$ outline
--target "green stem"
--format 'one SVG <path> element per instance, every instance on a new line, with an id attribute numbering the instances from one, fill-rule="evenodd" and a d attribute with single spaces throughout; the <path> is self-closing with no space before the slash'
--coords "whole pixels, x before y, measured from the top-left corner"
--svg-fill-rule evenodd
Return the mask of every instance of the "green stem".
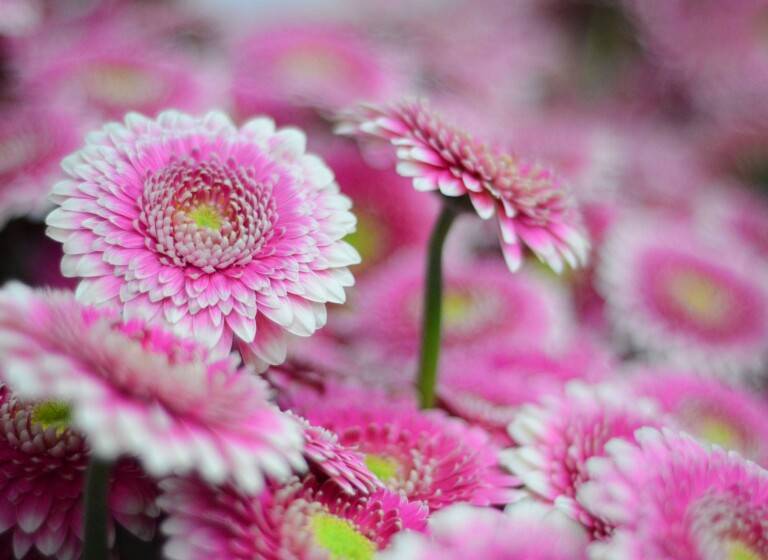
<path id="1" fill-rule="evenodd" d="M 417 382 L 421 408 L 432 408 L 435 403 L 435 390 L 441 338 L 442 298 L 442 257 L 444 244 L 449 230 L 459 211 L 450 203 L 444 203 L 442 210 L 435 224 L 430 237 L 428 250 L 422 326 L 421 348 L 418 378 Z"/>
<path id="2" fill-rule="evenodd" d="M 111 464 L 92 457 L 87 470 L 84 502 L 84 539 L 83 560 L 106 560 L 108 556 L 108 511 L 107 502 L 110 470 Z"/>

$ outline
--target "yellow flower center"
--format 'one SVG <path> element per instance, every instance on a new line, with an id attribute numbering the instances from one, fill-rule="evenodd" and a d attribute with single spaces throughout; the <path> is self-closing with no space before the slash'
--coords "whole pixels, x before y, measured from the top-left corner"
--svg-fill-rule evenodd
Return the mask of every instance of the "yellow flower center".
<path id="1" fill-rule="evenodd" d="M 223 221 L 221 215 L 215 207 L 207 204 L 201 204 L 191 210 L 188 215 L 198 227 L 213 230 L 218 230 L 221 228 Z"/>
<path id="2" fill-rule="evenodd" d="M 66 403 L 58 401 L 45 401 L 35 405 L 32 410 L 32 422 L 40 426 L 45 430 L 53 426 L 58 434 L 69 428 L 72 418 L 72 410 L 70 405 Z"/>
<path id="3" fill-rule="evenodd" d="M 383 482 L 387 482 L 396 476 L 400 465 L 396 460 L 385 456 L 373 454 L 366 454 L 364 458 L 365 463 L 368 468 L 377 478 Z"/>
<path id="4" fill-rule="evenodd" d="M 707 276 L 692 271 L 687 270 L 678 272 L 670 278 L 667 288 L 670 294 L 688 316 L 693 320 L 710 325 L 717 325 L 727 312 L 731 305 L 731 301 L 728 293 L 724 291 L 720 285 Z"/>
<path id="5" fill-rule="evenodd" d="M 88 68 L 83 78 L 85 89 L 92 97 L 98 100 L 123 107 L 136 106 L 149 102 L 160 97 L 164 85 L 155 77 L 147 74 L 139 69 L 125 64 L 101 64 Z"/>
<path id="6" fill-rule="evenodd" d="M 331 81 L 344 76 L 346 66 L 340 56 L 335 53 L 325 49 L 320 45 L 306 45 L 295 48 L 284 54 L 280 62 L 280 68 L 285 78 L 302 83 L 318 81 Z"/>
<path id="7" fill-rule="evenodd" d="M 326 512 L 313 515 L 311 519 L 310 524 L 316 544 L 326 550 L 330 555 L 331 560 L 373 560 L 376 550 L 374 543 L 362 534 L 348 521 Z"/>
<path id="8" fill-rule="evenodd" d="M 735 449 L 739 444 L 740 436 L 737 430 L 730 424 L 718 418 L 708 417 L 698 421 L 695 430 L 698 436 L 702 439 L 710 443 L 715 444 L 728 449 Z"/>
<path id="9" fill-rule="evenodd" d="M 466 319 L 471 312 L 474 306 L 474 300 L 471 294 L 465 292 L 448 290 L 444 295 L 443 300 L 443 319 L 446 329 L 458 326 Z"/>
<path id="10" fill-rule="evenodd" d="M 728 540 L 725 545 L 726 556 L 726 560 L 765 560 L 767 559 L 749 546 L 741 541 L 737 540 Z"/>

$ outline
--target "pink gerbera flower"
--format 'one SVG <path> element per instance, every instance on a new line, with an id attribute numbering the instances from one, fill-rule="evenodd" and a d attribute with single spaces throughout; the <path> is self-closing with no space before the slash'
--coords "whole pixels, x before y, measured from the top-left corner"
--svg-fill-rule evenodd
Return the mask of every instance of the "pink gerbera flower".
<path id="1" fill-rule="evenodd" d="M 68 427 L 69 412 L 65 404 L 50 401 L 34 403 L 22 402 L 4 386 L 0 385 L 0 474 L 3 484 L 0 494 L 0 530 L 11 535 L 13 558 L 23 558 L 34 548 L 42 554 L 62 560 L 78 558 L 82 542 L 82 507 L 85 473 L 89 453 L 84 439 Z M 154 503 L 157 492 L 154 484 L 131 460 L 119 462 L 112 473 L 109 498 L 110 522 L 117 521 L 142 538 L 152 538 L 159 512 Z"/>
<path id="2" fill-rule="evenodd" d="M 280 25 L 261 29 L 235 45 L 233 59 L 234 64 L 233 93 L 238 113 L 245 116 L 265 113 L 275 115 L 278 120 L 302 121 L 307 109 L 336 110 L 362 99 L 379 100 L 399 94 L 405 77 L 398 63 L 369 37 L 343 25 L 315 23 L 310 25 Z"/>
<path id="3" fill-rule="evenodd" d="M 431 516 L 429 524 L 430 532 L 429 537 L 415 533 L 402 533 L 396 536 L 391 547 L 381 555 L 381 560 L 463 560 L 472 559 L 495 560 L 585 560 L 587 540 L 585 533 L 578 525 L 555 510 L 548 511 L 545 506 L 528 501 L 511 507 L 506 514 L 494 509 L 473 507 L 465 504 L 456 504 Z"/>
<path id="4" fill-rule="evenodd" d="M 308 336 L 326 322 L 325 302 L 344 302 L 344 289 L 354 281 L 346 266 L 359 262 L 358 254 L 342 238 L 354 230 L 355 218 L 349 211 L 349 200 L 340 193 L 331 173 L 318 157 L 305 153 L 305 135 L 296 129 L 275 130 L 272 120 L 257 118 L 237 129 L 223 113 L 213 112 L 197 119 L 177 112 L 163 112 L 156 121 L 131 113 L 122 124 L 112 123 L 88 137 L 86 147 L 62 163 L 70 177 L 53 188 L 53 199 L 61 206 L 47 217 L 49 236 L 64 243 L 63 274 L 82 278 L 76 295 L 86 303 L 122 305 L 124 317 L 162 318 L 181 334 L 191 334 L 220 353 L 229 353 L 234 335 L 245 357 L 258 366 L 280 363 L 285 357 L 286 334 Z"/>
<path id="5" fill-rule="evenodd" d="M 71 418 L 71 426 L 84 435 L 93 454 L 108 461 L 125 454 L 138 458 L 149 474 L 157 477 L 194 471 L 213 483 L 231 480 L 250 492 L 261 488 L 264 475 L 286 478 L 293 467 L 303 468 L 301 427 L 266 401 L 266 387 L 259 378 L 235 367 L 233 357 L 214 361 L 203 347 L 192 341 L 180 338 L 136 320 L 121 324 L 114 310 L 83 307 L 65 292 L 40 293 L 15 283 L 0 292 L 0 375 L 22 399 L 60 402 Z"/>
<path id="6" fill-rule="evenodd" d="M 466 262 L 459 266 L 449 266 L 445 273 L 445 283 L 443 295 L 443 324 L 442 343 L 445 348 L 467 349 L 479 345 L 486 347 L 495 344 L 529 346 L 534 345 L 539 348 L 558 347 L 573 326 L 564 294 L 555 283 L 544 277 L 524 271 L 511 278 L 500 261 L 488 259 Z M 384 349 L 390 358 L 414 356 L 418 349 L 424 285 L 422 259 L 418 253 L 410 252 L 395 257 L 368 275 L 358 286 L 349 317 L 339 318 L 338 328 L 356 340 Z"/>
<path id="7" fill-rule="evenodd" d="M 499 468 L 498 449 L 483 430 L 467 426 L 464 422 L 451 418 L 439 411 L 418 411 L 411 402 L 387 400 L 384 394 L 355 388 L 338 386 L 321 398 L 310 394 L 295 407 L 313 423 L 324 427 L 337 434 L 341 444 L 364 454 L 365 464 L 388 489 L 402 493 L 412 500 L 425 502 L 433 511 L 456 502 L 466 501 L 476 505 L 505 504 L 511 501 L 517 481 Z"/>
<path id="8" fill-rule="evenodd" d="M 501 248 L 510 270 L 517 270 L 522 262 L 522 244 L 527 245 L 541 259 L 559 273 L 565 261 L 573 267 L 587 262 L 588 242 L 582 231 L 579 215 L 570 196 L 555 173 L 537 163 L 494 151 L 460 129 L 447 125 L 425 103 L 408 101 L 388 106 L 366 106 L 342 115 L 336 132 L 386 140 L 397 148 L 397 172 L 413 179 L 413 186 L 420 191 L 438 191 L 446 197 L 466 197 L 483 220 L 497 215 Z"/>
<path id="9" fill-rule="evenodd" d="M 51 206 L 47 197 L 52 179 L 59 173 L 59 161 L 76 146 L 78 125 L 75 120 L 64 111 L 50 108 L 32 100 L 19 103 L 8 102 L 0 104 L 0 228 L 12 217 L 30 214 L 39 216 Z"/>
<path id="10" fill-rule="evenodd" d="M 607 542 L 592 545 L 590 557 L 598 560 L 618 558 L 629 560 L 660 558 L 672 560 L 707 560 L 718 559 L 759 560 L 768 557 L 768 472 L 734 453 L 702 445 L 686 434 L 645 428 L 636 432 L 637 445 L 623 440 L 615 440 L 606 445 L 607 457 L 592 460 L 589 465 L 592 480 L 580 489 L 579 498 L 592 512 L 608 520 L 618 528 Z"/>
<path id="11" fill-rule="evenodd" d="M 169 516 L 162 527 L 168 538 L 164 553 L 170 560 L 207 560 L 214 558 L 233 560 L 281 560 L 289 558 L 299 560 L 372 560 L 377 550 L 386 547 L 393 535 L 402 530 L 424 531 L 427 513 L 421 504 L 409 503 L 401 496 L 382 489 L 370 496 L 352 497 L 344 494 L 331 480 L 321 484 L 311 475 L 300 480 L 296 478 L 279 487 L 270 487 L 258 496 L 244 496 L 230 487 L 214 488 L 194 480 L 168 479 L 161 484 L 165 492 L 159 502 Z"/>
<path id="12" fill-rule="evenodd" d="M 627 345 L 646 352 L 653 358 L 658 358 L 698 370 L 717 372 L 733 376 L 759 372 L 768 360 L 768 270 L 736 244 L 703 237 L 680 225 L 658 218 L 654 220 L 637 220 L 625 222 L 611 230 L 598 267 L 598 288 L 606 300 L 609 321 Z"/>
<path id="13" fill-rule="evenodd" d="M 638 374 L 630 380 L 633 391 L 659 403 L 664 411 L 675 417 L 681 427 L 701 440 L 737 451 L 743 456 L 764 466 L 768 466 L 768 405 L 763 398 L 745 389 L 726 385 L 720 380 L 682 372 L 649 371 Z"/>
<path id="14" fill-rule="evenodd" d="M 509 470 L 519 477 L 529 491 L 548 502 L 553 503 L 565 513 L 582 523 L 597 535 L 604 534 L 606 527 L 582 508 L 575 498 L 578 489 L 589 477 L 586 466 L 589 458 L 602 455 L 605 444 L 612 438 L 631 438 L 635 430 L 643 426 L 658 426 L 663 422 L 653 401 L 632 398 L 630 393 L 610 384 L 589 386 L 579 382 L 572 382 L 566 387 L 564 395 L 554 395 L 544 398 L 541 404 L 525 406 L 509 428 L 510 437 L 520 446 L 503 451 L 502 461 Z"/>

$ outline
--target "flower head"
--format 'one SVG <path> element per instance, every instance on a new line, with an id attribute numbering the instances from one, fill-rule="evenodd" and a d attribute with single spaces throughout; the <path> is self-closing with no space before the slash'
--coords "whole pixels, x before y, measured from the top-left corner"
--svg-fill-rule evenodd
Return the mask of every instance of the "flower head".
<path id="1" fill-rule="evenodd" d="M 295 478 L 281 486 L 269 488 L 258 496 L 246 496 L 229 487 L 216 488 L 205 485 L 193 479 L 168 479 L 161 484 L 165 492 L 159 502 L 169 516 L 162 528 L 169 538 L 164 552 L 170 560 L 207 560 L 211 558 L 280 560 L 286 558 L 301 560 L 372 560 L 377 550 L 385 548 L 393 535 L 404 529 L 422 531 L 426 524 L 426 511 L 422 505 L 408 502 L 399 495 L 381 489 L 370 496 L 354 497 L 345 494 L 331 481 L 321 483 L 310 475 L 302 479 Z"/>
<path id="2" fill-rule="evenodd" d="M 431 516 L 429 537 L 414 533 L 402 533 L 396 536 L 391 547 L 381 555 L 381 560 L 462 560 L 473 558 L 488 560 L 528 560 L 533 558 L 551 560 L 586 560 L 587 537 L 584 532 L 576 523 L 554 510 L 548 510 L 541 504 L 524 502 L 511 507 L 506 514 L 494 509 L 473 507 L 466 504 L 455 504 Z"/>
<path id="3" fill-rule="evenodd" d="M 568 193 L 555 173 L 538 163 L 495 151 L 460 129 L 447 124 L 424 103 L 407 101 L 388 106 L 363 106 L 342 116 L 337 132 L 387 140 L 397 148 L 397 172 L 413 179 L 413 186 L 420 191 L 437 191 L 447 197 L 467 197 L 480 217 L 486 219 L 497 216 L 501 246 L 507 264 L 511 270 L 517 270 L 522 262 L 522 244 L 526 245 L 541 259 L 560 273 L 565 262 L 575 267 L 586 262 L 588 243 L 581 229 L 580 218 Z"/>
<path id="4" fill-rule="evenodd" d="M 359 261 L 356 252 L 341 239 L 355 228 L 347 197 L 340 195 L 332 174 L 319 158 L 305 153 L 305 135 L 296 129 L 275 130 L 272 120 L 257 118 L 237 129 L 225 115 L 215 112 L 198 119 L 176 112 L 164 112 L 155 121 L 133 113 L 127 116 L 124 124 L 110 124 L 87 138 L 87 146 L 62 163 L 70 178 L 55 185 L 52 196 L 59 205 L 47 218 L 49 236 L 64 243 L 63 274 L 82 278 L 76 294 L 85 303 L 121 305 L 124 317 L 162 318 L 181 334 L 191 334 L 220 353 L 228 353 L 235 337 L 244 355 L 258 367 L 283 361 L 287 333 L 307 337 L 326 322 L 325 302 L 344 302 L 344 288 L 354 282 L 346 267 Z"/>
<path id="5" fill-rule="evenodd" d="M 3 484 L 0 494 L 0 530 L 10 532 L 14 558 L 24 558 L 30 550 L 35 549 L 42 554 L 64 560 L 77 558 L 82 544 L 82 508 L 85 474 L 89 452 L 83 437 L 69 427 L 70 413 L 68 405 L 54 401 L 30 402 L 20 401 L 5 385 L 0 385 L 0 468 Z M 123 460 L 116 465 L 111 476 L 109 494 L 110 523 L 116 520 L 142 538 L 152 538 L 159 512 L 154 504 L 157 491 L 154 483 L 131 460 Z"/>
<path id="6" fill-rule="evenodd" d="M 267 402 L 265 384 L 246 370 L 238 370 L 230 358 L 214 361 L 202 346 L 135 320 L 123 324 L 112 310 L 83 307 L 70 295 L 62 292 L 40 293 L 15 284 L 0 291 L 0 351 L 3 357 L 0 375 L 22 399 L 65 403 L 70 409 L 72 427 L 84 435 L 93 455 L 110 460 L 122 455 L 135 456 L 151 476 L 161 476 L 195 471 L 211 482 L 233 481 L 248 491 L 261 488 L 264 475 L 286 478 L 293 467 L 303 467 L 301 427 Z"/>
<path id="7" fill-rule="evenodd" d="M 592 460 L 588 466 L 592 480 L 580 489 L 578 497 L 594 514 L 604 518 L 617 527 L 608 542 L 595 544 L 591 557 L 597 559 L 620 558 L 630 560 L 661 558 L 693 560 L 728 559 L 758 560 L 768 556 L 768 472 L 734 453 L 702 445 L 686 434 L 648 428 L 637 431 L 637 445 L 624 440 L 614 440 L 606 446 L 606 457 Z"/>
<path id="8" fill-rule="evenodd" d="M 613 438 L 631 438 L 635 430 L 643 426 L 659 426 L 662 421 L 652 400 L 630 399 L 630 394 L 617 386 L 607 383 L 591 386 L 578 382 L 573 382 L 566 386 L 565 394 L 545 397 L 540 405 L 529 405 L 523 408 L 509 428 L 510 436 L 519 446 L 503 451 L 502 461 L 524 484 L 529 491 L 548 502 L 553 503 L 565 513 L 587 526 L 594 534 L 601 534 L 606 527 L 583 509 L 575 499 L 579 487 L 588 479 L 587 462 L 591 457 L 602 455 L 606 443 Z"/>
<path id="9" fill-rule="evenodd" d="M 498 449 L 483 430 L 471 427 L 438 411 L 419 412 L 410 402 L 390 400 L 384 403 L 384 395 L 373 391 L 338 386 L 321 398 L 309 395 L 296 407 L 313 423 L 324 427 L 338 435 L 340 443 L 363 454 L 366 465 L 388 489 L 405 494 L 410 500 L 425 502 L 433 511 L 456 502 L 466 501 L 478 505 L 505 504 L 511 501 L 517 480 L 501 471 L 498 462 Z"/>
<path id="10" fill-rule="evenodd" d="M 735 243 L 716 242 L 681 226 L 659 218 L 653 221 L 642 219 L 625 222 L 611 230 L 598 267 L 598 288 L 606 301 L 609 321 L 629 346 L 648 353 L 651 358 L 662 359 L 684 367 L 736 376 L 759 372 L 768 358 L 768 270 Z"/>

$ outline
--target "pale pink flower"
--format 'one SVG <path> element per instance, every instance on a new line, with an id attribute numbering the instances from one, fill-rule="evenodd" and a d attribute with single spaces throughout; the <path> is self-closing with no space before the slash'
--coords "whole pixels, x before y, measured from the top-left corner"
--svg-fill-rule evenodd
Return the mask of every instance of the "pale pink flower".
<path id="1" fill-rule="evenodd" d="M 86 147 L 62 162 L 70 178 L 54 185 L 53 198 L 60 206 L 47 217 L 49 236 L 63 243 L 66 254 L 62 262 L 63 275 L 82 277 L 76 294 L 83 303 L 121 305 L 124 317 L 162 318 L 181 334 L 192 335 L 219 353 L 229 353 L 234 337 L 246 358 L 259 368 L 284 361 L 287 334 L 309 336 L 326 322 L 325 302 L 341 303 L 345 300 L 344 288 L 354 283 L 347 266 L 359 262 L 358 254 L 342 238 L 354 230 L 355 218 L 349 211 L 350 201 L 340 193 L 331 173 L 319 158 L 305 152 L 305 135 L 297 129 L 276 129 L 268 118 L 253 119 L 237 129 L 223 113 L 213 112 L 199 119 L 176 112 L 163 112 L 155 121 L 134 113 L 127 116 L 124 124 L 112 123 L 87 137 Z"/>
<path id="2" fill-rule="evenodd" d="M 591 545 L 590 558 L 597 560 L 643 560 L 651 558 L 662 558 L 672 560 L 694 560 L 733 559 L 756 560 L 768 557 L 768 472 L 734 453 L 701 444 L 686 434 L 643 427 L 636 435 L 637 445 L 624 440 L 614 440 L 606 446 L 606 457 L 591 460 L 588 467 L 592 480 L 581 488 L 578 497 L 593 513 L 606 519 L 617 528 L 608 541 Z"/>
<path id="3" fill-rule="evenodd" d="M 502 471 L 498 461 L 499 449 L 483 430 L 469 426 L 461 420 L 451 418 L 440 411 L 419 411 L 411 402 L 388 398 L 382 392 L 338 386 L 321 396 L 309 394 L 295 408 L 313 423 L 324 427 L 337 435 L 341 444 L 364 454 L 365 464 L 389 490 L 400 492 L 413 501 L 424 501 L 433 511 L 463 500 L 476 505 L 506 504 L 512 501 L 517 480 Z"/>
<path id="4" fill-rule="evenodd" d="M 25 558 L 28 552 L 35 549 L 42 554 L 62 560 L 78 558 L 82 543 L 83 491 L 89 452 L 83 437 L 67 427 L 67 406 L 54 402 L 33 403 L 21 401 L 3 384 L 0 388 L 0 474 L 4 483 L 0 494 L 0 531 L 7 532 L 11 538 L 12 558 Z M 148 539 L 153 536 L 159 512 L 155 504 L 157 491 L 154 483 L 131 460 L 122 460 L 112 470 L 109 490 L 110 534 L 114 530 L 113 523 L 117 521 L 141 538 Z"/>
<path id="5" fill-rule="evenodd" d="M 737 244 L 723 237 L 709 238 L 676 221 L 656 217 L 625 220 L 610 231 L 597 270 L 597 287 L 606 301 L 608 319 L 623 345 L 645 352 L 653 359 L 659 359 L 699 371 L 709 371 L 733 377 L 759 373 L 768 361 L 768 269 Z"/>
<path id="6" fill-rule="evenodd" d="M 168 537 L 164 555 L 171 560 L 207 560 L 214 558 L 233 560 L 284 560 L 340 560 L 344 558 L 359 560 L 372 560 L 377 550 L 387 546 L 393 535 L 402 530 L 421 531 L 425 529 L 427 512 L 421 504 L 407 502 L 403 497 L 382 489 L 369 496 L 353 497 L 345 494 L 331 481 L 321 483 L 310 475 L 302 479 L 295 478 L 278 487 L 270 486 L 258 496 L 246 496 L 229 487 L 215 488 L 190 479 L 168 479 L 161 484 L 164 492 L 160 499 L 161 506 L 169 515 L 162 528 Z"/>
<path id="7" fill-rule="evenodd" d="M 659 403 L 663 411 L 674 417 L 680 427 L 703 441 L 738 451 L 742 456 L 768 467 L 768 404 L 763 397 L 746 389 L 728 385 L 717 379 L 690 373 L 651 369 L 637 372 L 629 379 L 632 391 Z"/>
<path id="8" fill-rule="evenodd" d="M 402 533 L 396 536 L 391 547 L 380 556 L 381 560 L 463 560 L 472 559 L 495 560 L 586 560 L 587 536 L 580 526 L 556 510 L 549 510 L 541 504 L 525 501 L 513 506 L 504 513 L 494 509 L 473 507 L 466 504 L 456 504 L 434 514 L 429 521 L 429 536 L 416 533 Z"/>
<path id="9" fill-rule="evenodd" d="M 541 404 L 524 406 L 509 427 L 509 434 L 519 446 L 503 450 L 502 463 L 523 482 L 527 490 L 544 500 L 553 504 L 569 516 L 585 525 L 595 535 L 602 535 L 607 529 L 603 523 L 589 514 L 575 499 L 578 489 L 589 477 L 586 465 L 589 458 L 602 455 L 605 444 L 613 438 L 631 438 L 635 430 L 643 426 L 659 426 L 663 421 L 653 401 L 635 398 L 627 391 L 617 385 L 606 383 L 591 386 L 580 382 L 570 382 L 563 395 L 551 395 L 543 398 Z"/>
<path id="10" fill-rule="evenodd" d="M 264 476 L 286 478 L 293 468 L 303 468 L 301 427 L 266 401 L 267 389 L 262 380 L 243 369 L 236 369 L 234 357 L 214 361 L 202 346 L 136 320 L 121 323 L 115 310 L 84 307 L 66 292 L 37 292 L 16 283 L 0 291 L 0 375 L 22 399 L 62 402 L 71 409 L 71 427 L 84 435 L 93 455 L 109 461 L 123 455 L 135 456 L 150 475 L 157 477 L 194 471 L 213 483 L 232 481 L 251 492 L 262 487 Z"/>
<path id="11" fill-rule="evenodd" d="M 514 271 L 520 267 L 523 257 L 523 245 L 527 246 L 542 260 L 559 273 L 565 262 L 575 268 L 586 262 L 589 244 L 583 232 L 579 214 L 568 192 L 557 175 L 539 163 L 497 152 L 462 130 L 447 124 L 424 103 L 406 101 L 386 106 L 365 105 L 341 115 L 337 133 L 389 141 L 396 149 L 398 174 L 412 178 L 415 190 L 431 192 L 436 191 L 447 197 L 467 199 L 480 217 L 486 219 L 497 216 L 500 243 L 508 267 Z"/>

